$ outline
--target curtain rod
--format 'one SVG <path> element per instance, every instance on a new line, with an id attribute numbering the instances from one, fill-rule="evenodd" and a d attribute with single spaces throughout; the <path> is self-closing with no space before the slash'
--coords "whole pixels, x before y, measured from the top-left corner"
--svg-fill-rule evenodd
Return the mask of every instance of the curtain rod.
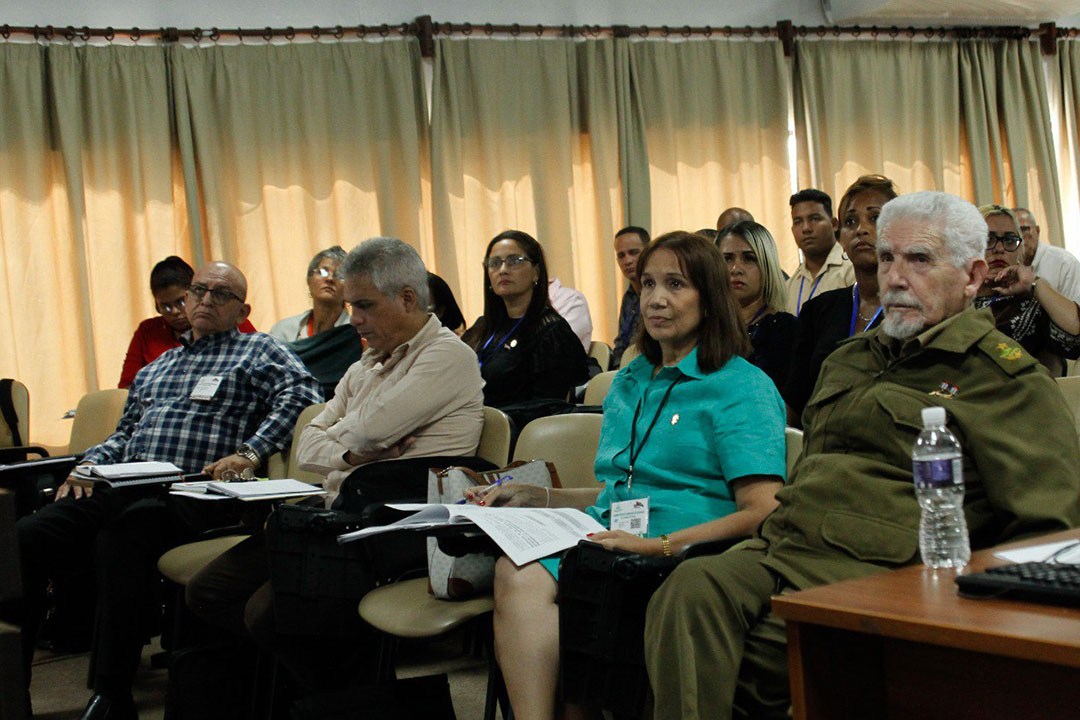
<path id="1" fill-rule="evenodd" d="M 776 37 L 781 40 L 786 57 L 792 55 L 795 37 L 884 37 L 980 39 L 1026 39 L 1038 35 L 1043 55 L 1056 54 L 1056 39 L 1080 37 L 1080 30 L 1073 28 L 1058 28 L 1055 23 L 1042 23 L 1037 30 L 1018 26 L 954 26 L 950 27 L 850 26 L 794 26 L 790 21 L 782 20 L 774 26 L 751 27 L 711 26 L 549 25 L 438 23 L 425 14 L 410 22 L 395 24 L 319 27 L 178 29 L 171 27 L 153 29 L 73 27 L 0 25 L 0 38 L 7 39 L 13 34 L 28 35 L 37 40 L 65 39 L 70 41 L 100 38 L 110 41 L 119 36 L 126 37 L 135 42 L 145 38 L 157 39 L 165 43 L 208 40 L 215 42 L 224 37 L 292 40 L 299 35 L 312 38 L 331 37 L 337 39 L 400 36 L 417 36 L 424 57 L 433 57 L 435 36 L 506 35 L 512 36 L 605 37 L 625 38 L 640 37 Z"/>

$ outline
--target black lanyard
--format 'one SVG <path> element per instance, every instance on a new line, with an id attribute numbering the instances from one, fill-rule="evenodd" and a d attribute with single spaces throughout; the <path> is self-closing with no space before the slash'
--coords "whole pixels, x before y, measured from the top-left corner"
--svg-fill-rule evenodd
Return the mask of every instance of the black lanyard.
<path id="1" fill-rule="evenodd" d="M 633 470 L 635 462 L 650 436 L 675 386 L 686 378 L 681 374 L 669 387 L 665 393 L 657 410 L 640 444 L 635 452 L 634 446 L 636 439 L 636 427 L 642 407 L 644 396 L 638 401 L 631 427 L 631 436 L 629 448 L 629 463 L 627 475 L 627 490 L 632 489 Z"/>

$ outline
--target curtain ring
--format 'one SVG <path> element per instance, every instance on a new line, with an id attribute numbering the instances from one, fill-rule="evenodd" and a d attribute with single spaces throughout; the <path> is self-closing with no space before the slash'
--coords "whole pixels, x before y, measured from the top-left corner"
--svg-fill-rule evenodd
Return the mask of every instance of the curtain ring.
<path id="1" fill-rule="evenodd" d="M 263 39 L 267 42 L 271 41 L 273 37 L 272 27 L 268 26 L 264 28 Z"/>
<path id="2" fill-rule="evenodd" d="M 356 33 L 358 38 L 362 39 L 366 38 L 366 36 L 368 29 L 366 25 L 361 25 L 357 27 L 357 31 Z"/>
<path id="3" fill-rule="evenodd" d="M 512 37 L 519 37 L 521 29 L 518 23 L 511 24 L 510 33 Z"/>
<path id="4" fill-rule="evenodd" d="M 9 24 L 5 24 L 2 26 L 0 26 L 0 37 L 7 39 L 11 36 L 11 28 Z"/>
<path id="5" fill-rule="evenodd" d="M 70 25 L 64 28 L 63 32 L 63 36 L 67 41 L 72 42 L 75 37 L 75 31 L 74 26 Z"/>
<path id="6" fill-rule="evenodd" d="M 344 30 L 343 26 L 339 24 L 334 27 L 333 35 L 335 38 L 340 40 L 344 34 Z"/>
<path id="7" fill-rule="evenodd" d="M 705 38 L 711 38 L 713 30 L 710 26 L 705 26 L 703 33 Z"/>
<path id="8" fill-rule="evenodd" d="M 111 25 L 105 28 L 104 37 L 108 43 L 112 43 L 115 37 L 115 30 Z"/>
<path id="9" fill-rule="evenodd" d="M 285 28 L 284 36 L 288 41 L 292 41 L 295 37 L 295 30 L 293 26 L 289 26 Z"/>
<path id="10" fill-rule="evenodd" d="M 322 32 L 321 28 L 316 25 L 311 28 L 309 32 L 313 40 L 317 40 L 321 36 Z"/>
<path id="11" fill-rule="evenodd" d="M 468 36 L 472 34 L 473 29 L 471 23 L 466 22 L 462 27 L 461 31 L 463 35 Z"/>
<path id="12" fill-rule="evenodd" d="M 142 32 L 137 26 L 130 31 L 130 36 L 133 42 L 137 43 L 141 38 Z"/>
<path id="13" fill-rule="evenodd" d="M 538 37 L 542 37 L 544 33 L 545 27 L 541 24 L 537 24 L 535 31 L 536 36 Z"/>
<path id="14" fill-rule="evenodd" d="M 899 36 L 900 31 L 897 26 L 892 26 L 889 30 L 889 34 L 891 38 L 895 38 Z"/>
<path id="15" fill-rule="evenodd" d="M 690 38 L 692 34 L 691 27 L 688 25 L 684 27 L 681 34 L 685 38 Z"/>
<path id="16" fill-rule="evenodd" d="M 218 28 L 212 27 L 210 32 L 208 36 L 211 41 L 216 43 L 220 37 L 220 32 Z"/>
<path id="17" fill-rule="evenodd" d="M 202 38 L 204 33 L 202 29 L 196 26 L 191 33 L 191 37 L 195 42 L 199 42 Z"/>
<path id="18" fill-rule="evenodd" d="M 384 38 L 388 36 L 390 30 L 388 25 L 384 23 L 380 26 L 379 31 L 380 36 Z"/>
<path id="19" fill-rule="evenodd" d="M 47 25 L 45 28 L 43 34 L 46 41 L 51 41 L 54 35 L 54 27 L 51 25 Z"/>
<path id="20" fill-rule="evenodd" d="M 486 23 L 483 27 L 483 31 L 486 35 L 490 37 L 494 34 L 494 27 L 492 23 Z"/>

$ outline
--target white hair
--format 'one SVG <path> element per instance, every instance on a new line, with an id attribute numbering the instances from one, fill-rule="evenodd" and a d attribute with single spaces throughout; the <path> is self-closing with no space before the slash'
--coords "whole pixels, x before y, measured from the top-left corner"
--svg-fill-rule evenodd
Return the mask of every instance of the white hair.
<path id="1" fill-rule="evenodd" d="M 419 307 L 426 311 L 430 308 L 430 293 L 426 267 L 415 249 L 400 239 L 387 237 L 376 237 L 366 240 L 349 252 L 341 267 L 343 278 L 351 278 L 361 275 L 366 275 L 379 292 L 388 297 L 394 297 L 406 287 L 412 288 L 416 295 Z"/>
<path id="2" fill-rule="evenodd" d="M 924 224 L 942 238 L 952 264 L 960 268 L 966 268 L 971 261 L 985 256 L 988 232 L 988 227 L 979 210 L 972 204 L 952 194 L 936 191 L 922 191 L 899 196 L 889 201 L 883 206 L 877 222 L 877 233 L 880 244 L 888 242 L 889 225 L 900 218 Z"/>

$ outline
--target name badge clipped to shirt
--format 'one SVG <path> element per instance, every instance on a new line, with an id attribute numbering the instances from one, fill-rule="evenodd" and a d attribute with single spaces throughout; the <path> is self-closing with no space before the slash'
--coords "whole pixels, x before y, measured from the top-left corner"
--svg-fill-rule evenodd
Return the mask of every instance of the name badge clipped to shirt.
<path id="1" fill-rule="evenodd" d="M 201 377 L 189 397 L 194 400 L 211 400 L 215 396 L 218 389 L 223 380 L 223 376 L 213 375 L 209 375 Z"/>
<path id="2" fill-rule="evenodd" d="M 648 533 L 649 515 L 649 497 L 644 497 L 635 499 L 613 502 L 611 506 L 611 530 L 622 530 L 630 534 L 642 537 Z"/>

